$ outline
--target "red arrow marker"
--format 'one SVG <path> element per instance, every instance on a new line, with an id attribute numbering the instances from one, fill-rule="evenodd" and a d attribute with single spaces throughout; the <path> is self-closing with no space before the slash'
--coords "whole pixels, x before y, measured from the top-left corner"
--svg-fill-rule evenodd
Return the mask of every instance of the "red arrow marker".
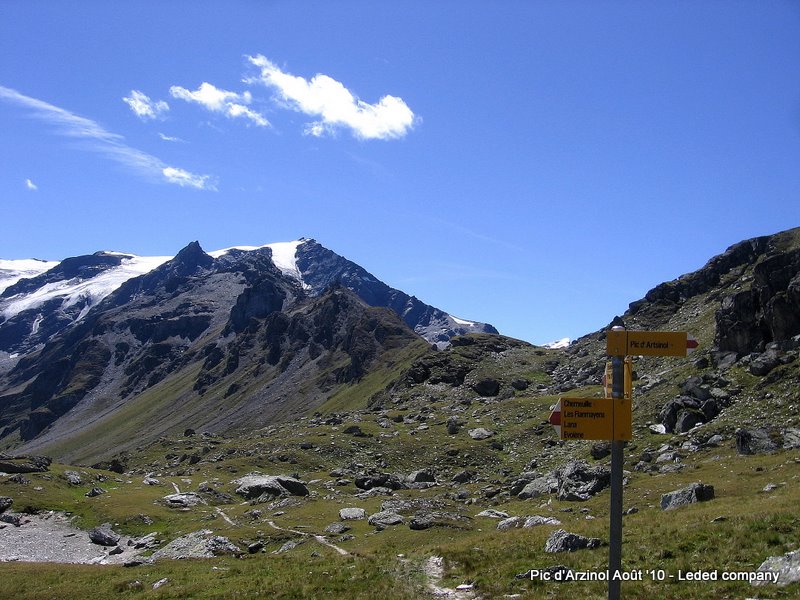
<path id="1" fill-rule="evenodd" d="M 698 341 L 696 339 L 691 336 L 687 335 L 687 339 L 686 343 L 687 353 L 688 354 L 692 353 L 699 345 Z"/>
<path id="2" fill-rule="evenodd" d="M 559 399 L 554 408 L 548 419 L 549 424 L 551 424 L 555 429 L 558 437 L 561 438 L 561 400 Z"/>

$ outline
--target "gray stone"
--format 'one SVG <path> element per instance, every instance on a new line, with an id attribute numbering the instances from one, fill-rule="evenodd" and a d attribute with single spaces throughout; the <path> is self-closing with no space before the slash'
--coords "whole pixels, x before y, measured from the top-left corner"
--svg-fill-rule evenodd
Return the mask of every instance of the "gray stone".
<path id="1" fill-rule="evenodd" d="M 735 432 L 737 453 L 745 455 L 771 453 L 777 450 L 777 445 L 772 440 L 768 432 L 763 429 L 737 429 Z"/>
<path id="2" fill-rule="evenodd" d="M 590 466 L 584 461 L 573 461 L 555 472 L 558 479 L 558 499 L 570 501 L 586 501 L 610 484 L 610 470 L 602 466 Z"/>
<path id="3" fill-rule="evenodd" d="M 81 485 L 82 480 L 78 472 L 68 470 L 64 472 L 64 477 L 70 485 Z"/>
<path id="4" fill-rule="evenodd" d="M 692 409 L 681 409 L 678 413 L 674 429 L 675 433 L 684 433 L 689 431 L 697 425 L 703 423 L 705 420 L 704 415 L 699 411 Z"/>
<path id="5" fill-rule="evenodd" d="M 561 521 L 553 517 L 548 517 L 537 515 L 528 516 L 522 526 L 524 528 L 529 528 L 544 525 L 560 525 Z"/>
<path id="6" fill-rule="evenodd" d="M 351 527 L 343 523 L 339 522 L 336 522 L 329 525 L 325 528 L 325 532 L 329 534 L 336 535 L 340 535 L 345 533 L 351 529 Z"/>
<path id="7" fill-rule="evenodd" d="M 723 443 L 724 439 L 720 434 L 716 434 L 707 439 L 706 445 L 712 447 L 716 447 Z"/>
<path id="8" fill-rule="evenodd" d="M 483 378 L 473 385 L 473 390 L 481 396 L 486 397 L 491 397 L 498 395 L 500 388 L 500 384 L 496 379 L 490 378 Z"/>
<path id="9" fill-rule="evenodd" d="M 776 351 L 770 350 L 751 360 L 749 370 L 753 375 L 762 376 L 766 375 L 781 363 Z"/>
<path id="10" fill-rule="evenodd" d="M 421 469 L 423 470 L 418 470 L 411 473 L 407 476 L 407 480 L 412 483 L 435 483 L 436 479 L 433 473 L 428 469 Z"/>
<path id="11" fill-rule="evenodd" d="M 551 553 L 568 552 L 572 552 L 581 549 L 591 549 L 596 548 L 602 545 L 601 539 L 595 538 L 589 538 L 560 529 L 551 534 L 545 545 L 545 552 Z"/>
<path id="12" fill-rule="evenodd" d="M 0 513 L 2 513 L 12 506 L 14 500 L 10 497 L 0 496 Z"/>
<path id="13" fill-rule="evenodd" d="M 481 512 L 476 515 L 478 517 L 483 517 L 499 519 L 505 519 L 509 517 L 508 513 L 503 512 L 492 509 L 488 509 Z"/>
<path id="14" fill-rule="evenodd" d="M 518 516 L 514 516 L 501 520 L 497 525 L 497 530 L 506 530 L 514 528 L 522 527 L 524 521 L 523 517 Z"/>
<path id="15" fill-rule="evenodd" d="M 113 531 L 110 523 L 104 523 L 98 527 L 94 528 L 88 532 L 89 538 L 93 543 L 104 546 L 117 546 L 121 536 Z"/>
<path id="16" fill-rule="evenodd" d="M 367 517 L 365 509 L 361 508 L 354 508 L 344 508 L 339 510 L 339 516 L 341 520 L 362 520 Z"/>
<path id="17" fill-rule="evenodd" d="M 475 440 L 483 440 L 488 438 L 494 435 L 494 432 L 484 428 L 480 427 L 468 431 L 470 437 Z"/>
<path id="18" fill-rule="evenodd" d="M 400 515 L 391 511 L 382 511 L 371 515 L 368 519 L 368 524 L 381 528 L 404 523 L 404 518 Z"/>
<path id="19" fill-rule="evenodd" d="M 105 489 L 98 487 L 93 487 L 90 491 L 85 494 L 83 494 L 87 497 L 94 497 L 107 493 Z"/>
<path id="20" fill-rule="evenodd" d="M 703 483 L 691 483 L 688 487 L 661 495 L 660 503 L 662 510 L 670 510 L 693 503 L 711 500 L 714 498 L 714 487 Z"/>
<path id="21" fill-rule="evenodd" d="M 251 499 L 259 498 L 264 495 L 277 497 L 289 495 L 301 496 L 305 496 L 310 493 L 304 483 L 294 478 L 285 476 L 276 476 L 264 475 L 256 473 L 251 473 L 232 482 L 232 483 L 238 486 L 235 491 L 246 498 Z"/>
<path id="22" fill-rule="evenodd" d="M 167 559 L 175 560 L 193 558 L 209 558 L 220 555 L 229 554 L 240 554 L 241 550 L 226 538 L 221 536 L 214 536 L 211 530 L 202 530 L 179 537 L 152 554 L 152 560 Z"/>
<path id="23" fill-rule="evenodd" d="M 787 552 L 789 553 L 782 556 L 767 558 L 759 567 L 757 571 L 764 573 L 773 573 L 777 575 L 777 586 L 786 586 L 800 581 L 800 551 Z M 768 584 L 768 581 L 753 582 L 754 587 Z"/>
<path id="24" fill-rule="evenodd" d="M 787 428 L 783 433 L 783 449 L 793 449 L 800 448 L 800 429 L 794 428 Z"/>
<path id="25" fill-rule="evenodd" d="M 463 470 L 453 476 L 452 481 L 454 483 L 464 484 L 469 482 L 478 474 L 474 471 L 468 470 Z"/>
<path id="26" fill-rule="evenodd" d="M 171 508 L 190 508 L 199 504 L 206 504 L 205 500 L 200 496 L 193 492 L 188 492 L 184 493 L 179 493 L 168 495 L 163 497 L 164 502 Z"/>
<path id="27" fill-rule="evenodd" d="M 528 484 L 519 492 L 518 497 L 521 499 L 528 499 L 535 498 L 540 496 L 558 491 L 558 480 L 552 476 L 544 476 L 535 479 Z"/>

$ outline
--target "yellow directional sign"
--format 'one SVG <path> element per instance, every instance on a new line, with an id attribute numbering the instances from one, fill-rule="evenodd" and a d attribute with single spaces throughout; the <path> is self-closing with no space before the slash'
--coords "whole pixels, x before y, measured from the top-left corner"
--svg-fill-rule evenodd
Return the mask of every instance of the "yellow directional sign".
<path id="1" fill-rule="evenodd" d="M 598 398 L 573 398 L 561 397 L 556 409 L 550 418 L 550 423 L 556 426 L 560 426 L 560 439 L 565 440 L 630 440 L 632 436 L 632 423 L 631 400 L 627 398 L 618 399 Z"/>
<path id="2" fill-rule="evenodd" d="M 634 331 L 626 330 L 609 330 L 607 334 L 607 355 L 612 356 L 633 356 L 637 355 L 658 356 L 685 356 L 697 347 L 697 342 L 685 332 Z"/>

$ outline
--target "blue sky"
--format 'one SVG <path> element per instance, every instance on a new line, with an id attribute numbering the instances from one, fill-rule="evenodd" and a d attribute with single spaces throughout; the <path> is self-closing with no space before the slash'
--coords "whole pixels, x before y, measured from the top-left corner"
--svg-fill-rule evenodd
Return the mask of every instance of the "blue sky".
<path id="1" fill-rule="evenodd" d="M 206 250 L 312 237 L 393 285 L 457 316 L 490 322 L 505 334 L 539 343 L 598 330 L 654 285 L 698 268 L 734 242 L 800 225 L 800 4 L 793 2 L 577 2 L 364 1 L 316 2 L 40 2 L 5 0 L 0 5 L 0 257 L 58 259 L 108 248 L 143 255 L 171 255 L 196 238 Z"/>

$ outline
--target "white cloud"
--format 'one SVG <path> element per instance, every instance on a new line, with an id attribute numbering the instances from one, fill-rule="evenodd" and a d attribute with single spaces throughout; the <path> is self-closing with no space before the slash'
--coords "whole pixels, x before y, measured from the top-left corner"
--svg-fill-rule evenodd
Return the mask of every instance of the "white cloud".
<path id="1" fill-rule="evenodd" d="M 361 101 L 340 82 L 326 75 L 317 74 L 310 80 L 284 72 L 263 55 L 247 57 L 249 61 L 260 69 L 260 76 L 247 79 L 247 83 L 261 83 L 277 92 L 280 99 L 293 109 L 310 116 L 319 117 L 319 120 L 306 125 L 305 134 L 321 136 L 342 127 L 350 128 L 355 136 L 362 139 L 394 139 L 404 137 L 418 119 L 401 98 L 389 95 L 383 96 L 375 105 Z"/>
<path id="2" fill-rule="evenodd" d="M 33 183 L 31 179 L 27 179 L 26 178 L 25 183 L 27 189 L 32 191 L 36 191 L 38 190 L 38 186 L 34 183 Z"/>
<path id="3" fill-rule="evenodd" d="M 122 99 L 140 119 L 144 121 L 158 118 L 169 110 L 169 105 L 164 101 L 153 101 L 146 95 L 142 92 L 137 90 L 132 90 L 129 96 Z"/>
<path id="4" fill-rule="evenodd" d="M 88 142 L 86 148 L 145 176 L 183 186 L 187 185 L 201 189 L 215 190 L 214 180 L 209 176 L 193 174 L 167 165 L 160 159 L 145 152 L 131 147 L 124 143 L 124 137 L 106 130 L 96 122 L 40 100 L 26 96 L 12 89 L 0 86 L 0 99 L 23 106 L 34 111 L 34 116 L 58 127 L 57 133 L 66 137 L 75 138 Z M 176 178 L 175 173 L 187 174 Z"/>
<path id="5" fill-rule="evenodd" d="M 203 82 L 195 92 L 179 86 L 170 86 L 170 94 L 175 98 L 200 104 L 209 111 L 222 113 L 231 118 L 242 117 L 259 126 L 265 127 L 270 125 L 269 121 L 262 115 L 246 106 L 252 102 L 252 96 L 248 91 L 241 94 L 220 89 L 209 83 Z"/>
<path id="6" fill-rule="evenodd" d="M 210 176 L 204 175 L 196 175 L 183 169 L 172 167 L 164 167 L 162 171 L 163 175 L 170 182 L 185 187 L 192 187 L 198 189 L 217 189 Z"/>
<path id="7" fill-rule="evenodd" d="M 158 132 L 159 137 L 164 141 L 179 143 L 185 143 L 185 140 L 184 140 L 180 138 L 166 135 L 160 132 Z"/>

